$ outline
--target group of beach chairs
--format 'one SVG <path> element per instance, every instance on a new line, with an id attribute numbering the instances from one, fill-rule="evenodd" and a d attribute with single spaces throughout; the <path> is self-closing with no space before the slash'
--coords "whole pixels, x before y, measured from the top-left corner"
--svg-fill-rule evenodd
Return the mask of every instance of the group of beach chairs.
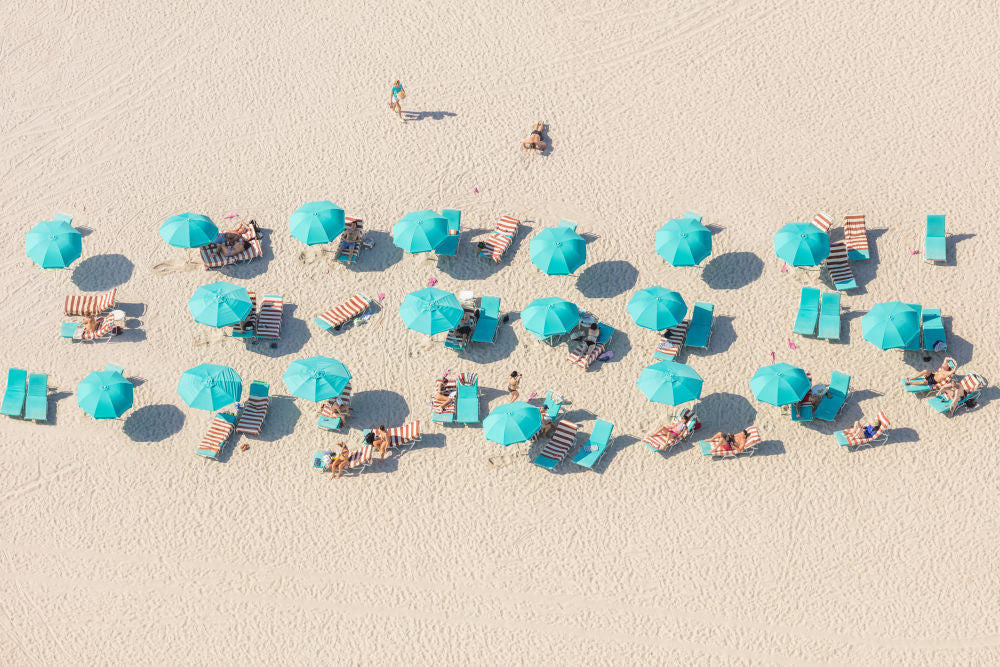
<path id="1" fill-rule="evenodd" d="M 985 377 L 977 373 L 968 373 L 958 381 L 959 392 L 952 399 L 943 393 L 931 397 L 926 400 L 933 410 L 940 414 L 955 414 L 959 408 L 971 409 L 976 406 L 981 393 L 989 384 Z M 925 384 L 915 384 L 907 383 L 906 378 L 901 378 L 903 389 L 908 393 L 919 395 L 928 393 L 936 388 Z"/>
<path id="2" fill-rule="evenodd" d="M 656 346 L 653 357 L 659 360 L 675 360 L 685 348 L 707 349 L 710 343 L 714 314 L 714 305 L 703 302 L 695 302 L 692 308 L 691 316 L 683 320 L 679 324 L 664 331 Z"/>
<path id="3" fill-rule="evenodd" d="M 270 404 L 269 383 L 261 380 L 254 380 L 249 387 L 247 399 L 241 403 L 238 412 L 220 411 L 214 416 L 207 432 L 196 449 L 197 454 L 210 459 L 218 460 L 226 444 L 235 433 L 250 436 L 259 436 Z"/>
<path id="4" fill-rule="evenodd" d="M 501 297 L 485 296 L 477 298 L 471 291 L 463 291 L 458 294 L 458 299 L 463 309 L 463 324 L 448 332 L 444 342 L 446 348 L 463 351 L 470 342 L 491 343 L 495 340 L 501 316 L 500 309 Z M 459 332 L 462 326 L 468 327 L 469 332 L 466 336 Z"/>
<path id="5" fill-rule="evenodd" d="M 411 448 L 422 438 L 421 422 L 417 420 L 401 426 L 387 429 L 389 437 L 389 449 Z M 363 440 L 363 444 L 358 448 L 351 450 L 345 470 L 360 474 L 366 468 L 374 463 L 375 446 Z M 329 472 L 331 459 L 337 454 L 331 450 L 315 451 L 312 457 L 312 467 L 321 472 Z M 372 429 L 366 429 L 362 432 L 365 437 L 369 435 Z"/>
<path id="6" fill-rule="evenodd" d="M 693 409 L 685 409 L 642 439 L 641 443 L 654 452 L 663 454 L 680 443 L 688 440 L 696 430 L 701 428 L 701 422 Z M 734 458 L 742 455 L 751 456 L 756 452 L 761 440 L 758 428 L 754 425 L 744 429 L 745 437 L 738 444 L 734 439 L 732 443 L 724 437 L 716 440 L 702 440 L 697 443 L 702 455 L 717 458 Z"/>
<path id="7" fill-rule="evenodd" d="M 247 290 L 252 306 L 250 312 L 241 325 L 233 328 L 230 335 L 234 338 L 248 340 L 254 344 L 260 341 L 270 342 L 273 348 L 280 336 L 283 308 L 284 304 L 283 297 L 278 295 L 263 295 L 258 302 L 255 291 Z"/>
<path id="8" fill-rule="evenodd" d="M 26 420 L 37 421 L 43 421 L 47 420 L 48 395 L 48 375 L 44 373 L 29 373 L 26 369 L 10 368 L 7 375 L 7 382 L 0 407 L 0 414 L 13 417 L 22 417 Z"/>
<path id="9" fill-rule="evenodd" d="M 552 422 L 553 426 L 547 436 L 537 435 L 531 439 L 532 443 L 544 441 L 541 451 L 533 460 L 534 464 L 549 470 L 555 469 L 575 445 L 582 425 L 564 418 L 558 419 L 565 398 L 549 390 L 546 395 L 541 410 L 543 422 Z M 572 459 L 572 463 L 591 470 L 607 450 L 613 441 L 611 437 L 614 425 L 606 420 L 596 419 L 594 425 L 588 438 Z"/>
<path id="10" fill-rule="evenodd" d="M 447 424 L 478 424 L 480 420 L 480 402 L 481 394 L 478 375 L 474 373 L 461 373 L 455 378 L 441 378 L 435 381 L 434 388 L 434 393 L 430 401 L 432 412 L 432 422 Z M 447 398 L 441 397 L 447 393 Z"/>
<path id="11" fill-rule="evenodd" d="M 824 262 L 824 267 L 836 290 L 843 291 L 858 288 L 849 260 L 859 261 L 870 259 L 870 254 L 864 214 L 849 214 L 844 216 L 844 241 L 830 242 L 830 253 Z M 824 212 L 819 212 L 813 217 L 812 224 L 828 235 L 833 225 L 832 218 Z"/>
<path id="12" fill-rule="evenodd" d="M 67 296 L 64 303 L 64 314 L 68 316 L 94 316 L 97 320 L 97 328 L 89 333 L 81 322 L 63 322 L 59 332 L 62 338 L 77 341 L 91 342 L 100 340 L 107 341 L 124 331 L 125 325 L 125 312 L 114 309 L 117 305 L 117 288 L 112 288 L 108 292 L 98 295 L 75 295 Z"/>

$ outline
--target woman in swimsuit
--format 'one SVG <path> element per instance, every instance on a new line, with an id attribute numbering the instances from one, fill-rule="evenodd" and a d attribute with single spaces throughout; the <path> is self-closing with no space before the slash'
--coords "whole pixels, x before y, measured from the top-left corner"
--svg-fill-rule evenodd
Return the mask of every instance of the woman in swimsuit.
<path id="1" fill-rule="evenodd" d="M 947 357 L 936 371 L 924 370 L 915 376 L 905 380 L 906 385 L 926 385 L 931 388 L 934 388 L 950 381 L 958 367 L 957 363 L 953 358 Z"/>
<path id="2" fill-rule="evenodd" d="M 517 400 L 519 396 L 519 384 L 523 376 L 516 371 L 513 371 L 508 381 L 509 401 L 511 403 Z"/>
<path id="3" fill-rule="evenodd" d="M 337 444 L 340 448 L 340 453 L 332 459 L 331 466 L 331 479 L 338 478 L 342 475 L 344 469 L 348 466 L 350 457 L 350 451 L 344 442 L 338 442 Z"/>
<path id="4" fill-rule="evenodd" d="M 84 331 L 87 333 L 93 333 L 97 331 L 99 324 L 96 318 L 92 312 L 88 312 L 85 317 L 83 323 Z"/>
<path id="5" fill-rule="evenodd" d="M 375 437 L 373 443 L 374 448 L 379 451 L 381 459 L 385 459 L 387 450 L 390 443 L 389 435 L 385 426 L 381 425 L 373 431 Z"/>
<path id="6" fill-rule="evenodd" d="M 738 454 L 743 452 L 746 447 L 748 436 L 747 428 L 735 434 L 727 434 L 720 431 L 707 440 L 712 446 L 713 452 L 720 452 L 718 453 L 733 451 Z"/>
<path id="7" fill-rule="evenodd" d="M 405 123 L 405 119 L 401 115 L 400 95 L 405 96 L 405 92 L 399 80 L 395 80 L 391 90 L 390 103 L 389 105 L 390 109 L 396 112 L 401 123 Z"/>
<path id="8" fill-rule="evenodd" d="M 867 440 L 873 437 L 878 432 L 878 424 L 864 424 L 859 420 L 849 429 L 845 429 L 845 434 L 849 435 L 854 438 Z"/>

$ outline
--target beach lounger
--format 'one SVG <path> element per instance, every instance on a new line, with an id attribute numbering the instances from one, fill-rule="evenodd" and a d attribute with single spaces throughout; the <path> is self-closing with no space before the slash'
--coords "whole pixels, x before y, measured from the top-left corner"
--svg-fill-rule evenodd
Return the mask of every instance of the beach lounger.
<path id="1" fill-rule="evenodd" d="M 330 309 L 314 319 L 313 322 L 322 329 L 328 331 L 338 330 L 343 325 L 366 312 L 370 308 L 371 300 L 363 294 L 357 293 L 347 301 Z"/>
<path id="2" fill-rule="evenodd" d="M 374 446 L 366 444 L 357 449 L 351 450 L 349 457 L 349 462 L 346 470 L 356 470 L 359 474 L 367 467 L 373 463 Z M 312 467 L 322 472 L 330 472 L 330 466 L 326 463 L 325 458 L 333 459 L 338 455 L 331 450 L 324 450 L 326 451 L 314 452 L 313 457 Z"/>
<path id="3" fill-rule="evenodd" d="M 278 341 L 280 334 L 283 305 L 283 297 L 275 295 L 265 295 L 261 299 L 258 313 L 254 338 L 255 340 Z"/>
<path id="4" fill-rule="evenodd" d="M 839 413 L 850 394 L 850 376 L 841 372 L 833 371 L 826 393 L 814 412 L 814 419 L 826 421 L 833 421 Z"/>
<path id="5" fill-rule="evenodd" d="M 690 322 L 684 343 L 684 347 L 690 347 L 702 349 L 707 349 L 709 345 L 711 335 L 714 312 L 714 305 L 703 302 L 695 302 L 692 309 Z"/>
<path id="6" fill-rule="evenodd" d="M 928 215 L 926 222 L 925 244 L 924 251 L 924 260 L 934 262 L 942 262 L 946 261 L 946 240 L 945 219 L 945 215 Z"/>
<path id="7" fill-rule="evenodd" d="M 236 423 L 236 432 L 251 435 L 259 435 L 269 406 L 269 383 L 255 379 L 250 386 L 247 400 L 244 402 Z"/>
<path id="8" fill-rule="evenodd" d="M 928 384 L 907 384 L 907 377 L 902 377 L 900 380 L 905 392 L 917 394 L 930 391 L 937 387 L 932 387 Z M 952 359 L 945 359 L 952 371 L 957 370 L 957 363 Z"/>
<path id="9" fill-rule="evenodd" d="M 917 336 L 912 347 L 905 347 L 901 349 L 912 351 L 920 350 L 921 341 L 921 337 Z M 918 320 L 922 321 L 923 307 L 919 304 L 905 304 L 916 310 L 918 313 Z"/>
<path id="10" fill-rule="evenodd" d="M 567 357 L 567 361 L 585 370 L 589 368 L 594 361 L 598 357 L 603 354 L 615 331 L 614 328 L 604 324 L 599 324 L 599 333 L 597 342 L 586 356 L 583 356 L 588 344 L 584 341 L 581 341 L 576 348 Z"/>
<path id="11" fill-rule="evenodd" d="M 962 378 L 959 385 L 964 392 L 964 396 L 957 401 L 956 412 L 958 407 L 969 407 L 968 402 L 977 400 L 983 389 L 988 386 L 988 382 L 983 376 L 976 374 L 969 374 Z M 949 413 L 953 402 L 942 394 L 930 398 L 928 401 L 933 409 L 939 414 Z"/>
<path id="12" fill-rule="evenodd" d="M 544 412 L 551 421 L 557 418 L 562 406 L 563 397 L 552 392 L 553 391 L 548 391 L 544 400 L 543 405 Z"/>
<path id="13" fill-rule="evenodd" d="M 432 422 L 439 423 L 454 423 L 456 416 L 457 391 L 458 379 L 444 379 L 445 390 L 453 397 L 446 402 L 437 401 L 438 390 L 441 384 L 440 378 L 435 383 L 435 393 L 431 400 L 432 414 Z"/>
<path id="14" fill-rule="evenodd" d="M 317 422 L 317 426 L 327 430 L 336 430 L 340 428 L 343 422 L 341 418 L 333 415 L 332 406 L 329 402 L 324 402 L 323 406 L 321 409 L 321 415 Z M 339 398 L 341 411 L 349 418 L 352 389 L 352 385 L 349 381 L 345 386 Z"/>
<path id="15" fill-rule="evenodd" d="M 504 216 L 499 219 L 490 235 L 485 239 L 483 248 L 479 252 L 479 256 L 490 259 L 496 263 L 499 263 L 508 248 L 512 243 L 517 233 L 520 221 L 510 216 Z"/>
<path id="16" fill-rule="evenodd" d="M 217 460 L 222 448 L 225 443 L 233 433 L 236 420 L 236 415 L 228 412 L 220 412 L 215 415 L 207 433 L 201 442 L 195 453 L 205 457 Z"/>
<path id="17" fill-rule="evenodd" d="M 457 254 L 460 232 L 461 211 L 456 209 L 442 209 L 442 217 L 448 221 L 448 235 L 434 249 L 434 253 L 439 256 L 454 256 Z"/>
<path id="18" fill-rule="evenodd" d="M 471 291 L 464 291 L 459 293 L 458 300 L 462 306 L 463 310 L 463 318 L 467 316 L 474 316 L 476 308 L 475 299 Z M 467 345 L 469 339 L 463 339 L 458 336 L 456 328 L 447 333 L 444 345 L 447 349 L 464 350 Z M 468 326 L 473 330 L 478 323 L 474 318 Z"/>
<path id="19" fill-rule="evenodd" d="M 832 226 L 832 220 L 829 215 L 823 212 L 819 212 L 814 217 L 811 222 L 814 226 L 818 228 L 823 232 L 828 234 L 830 229 Z"/>
<path id="20" fill-rule="evenodd" d="M 683 348 L 690 322 L 689 320 L 685 320 L 676 326 L 666 330 L 665 336 L 661 337 L 653 356 L 657 359 L 662 360 L 674 360 L 679 354 Z"/>
<path id="21" fill-rule="evenodd" d="M 844 229 L 844 241 L 848 251 L 848 257 L 852 260 L 866 260 L 870 258 L 866 229 L 865 214 L 849 214 L 844 217 L 845 224 Z"/>
<path id="22" fill-rule="evenodd" d="M 47 419 L 48 392 L 47 379 L 47 374 L 39 373 L 31 373 L 28 377 L 26 395 L 24 409 L 24 418 L 28 420 L 43 421 Z"/>
<path id="23" fill-rule="evenodd" d="M 922 349 L 929 351 L 943 351 L 947 349 L 947 346 L 944 327 L 940 309 L 936 308 L 928 308 L 921 311 Z"/>
<path id="24" fill-rule="evenodd" d="M 480 397 L 477 374 L 462 374 L 457 385 L 456 410 L 456 422 L 461 423 L 479 423 Z"/>
<path id="25" fill-rule="evenodd" d="M 480 314 L 470 339 L 470 342 L 477 342 L 490 343 L 494 342 L 498 330 L 500 315 L 500 297 L 486 296 L 480 297 Z"/>
<path id="26" fill-rule="evenodd" d="M 60 330 L 62 338 L 69 338 L 75 341 L 86 341 L 109 340 L 115 335 L 114 330 L 124 328 L 124 312 L 116 310 L 100 319 L 97 329 L 93 332 L 87 332 L 82 324 L 72 323 L 63 323 Z"/>
<path id="27" fill-rule="evenodd" d="M 885 444 L 888 439 L 888 430 L 891 423 L 883 411 L 879 411 L 877 415 L 877 420 L 879 424 L 878 429 L 870 438 L 858 438 L 852 435 L 848 435 L 845 431 L 841 430 L 834 433 L 835 439 L 840 446 L 855 450 L 861 447 Z"/>
<path id="28" fill-rule="evenodd" d="M 751 456 L 756 452 L 757 446 L 761 443 L 761 438 L 757 426 L 752 426 L 744 430 L 748 432 L 746 444 L 743 450 L 739 452 L 724 442 L 715 448 L 709 441 L 699 441 L 698 444 L 702 455 L 717 458 L 735 458 L 742 454 Z"/>
<path id="29" fill-rule="evenodd" d="M 405 446 L 413 446 L 416 442 L 420 440 L 422 436 L 419 419 L 403 426 L 387 429 L 390 443 L 389 444 L 390 448 Z"/>
<path id="30" fill-rule="evenodd" d="M 109 372 L 118 373 L 124 377 L 124 367 L 110 363 L 106 363 L 104 370 Z"/>
<path id="31" fill-rule="evenodd" d="M 587 442 L 581 448 L 571 461 L 576 464 L 588 469 L 592 469 L 594 465 L 598 462 L 609 446 L 611 439 L 611 435 L 613 428 L 613 423 L 604 420 L 597 419 Z"/>
<path id="32" fill-rule="evenodd" d="M 337 261 L 342 262 L 348 265 L 357 262 L 364 247 L 363 226 L 363 220 L 355 218 L 345 217 L 345 232 L 349 229 L 356 229 L 359 233 L 359 240 L 353 243 L 339 242 L 337 247 L 336 254 Z"/>
<path id="33" fill-rule="evenodd" d="M 798 310 L 793 328 L 793 332 L 801 335 L 810 336 L 815 333 L 819 316 L 820 290 L 816 288 L 802 286 L 800 293 L 800 300 Z"/>
<path id="34" fill-rule="evenodd" d="M 200 249 L 200 255 L 206 270 L 220 268 L 237 263 L 251 261 L 262 256 L 261 235 L 255 221 L 251 220 L 248 225 L 249 229 L 241 234 L 245 247 L 241 252 L 228 256 L 215 244 L 210 244 Z"/>
<path id="35" fill-rule="evenodd" d="M 830 254 L 825 261 L 826 267 L 835 288 L 840 291 L 844 291 L 857 288 L 857 286 L 852 269 L 848 260 L 846 247 L 843 242 L 831 242 L 830 247 Z"/>
<path id="36" fill-rule="evenodd" d="M 806 422 L 813 421 L 813 414 L 814 410 L 811 403 L 792 404 L 790 411 L 792 421 L 799 422 Z"/>
<path id="37" fill-rule="evenodd" d="M 66 296 L 64 310 L 65 315 L 71 316 L 78 315 L 84 315 L 91 313 L 96 316 L 106 311 L 114 308 L 117 304 L 117 288 L 114 288 L 101 295 Z"/>
<path id="38" fill-rule="evenodd" d="M 577 230 L 577 224 L 574 222 L 566 220 L 560 220 L 557 225 L 557 228 L 565 228 L 575 233 Z"/>
<path id="39" fill-rule="evenodd" d="M 258 313 L 258 307 L 256 295 L 254 291 L 248 289 L 247 291 L 251 304 L 251 309 L 247 316 L 242 323 L 241 327 L 234 327 L 230 333 L 231 337 L 241 339 L 253 339 L 257 325 Z"/>
<path id="40" fill-rule="evenodd" d="M 674 418 L 670 425 L 661 427 L 654 432 L 644 437 L 640 442 L 652 451 L 657 452 L 665 452 L 671 447 L 684 441 L 694 432 L 698 421 L 696 414 L 687 411 L 687 414 L 683 413 Z"/>
<path id="41" fill-rule="evenodd" d="M 28 373 L 25 369 L 10 368 L 8 371 L 7 381 L 5 391 L 0 409 L 0 414 L 11 416 L 21 416 L 25 404 L 27 393 L 27 385 Z"/>
<path id="42" fill-rule="evenodd" d="M 829 292 L 823 294 L 821 299 L 817 337 L 830 340 L 839 340 L 840 336 L 841 322 L 841 294 L 838 292 Z"/>
<path id="43" fill-rule="evenodd" d="M 580 428 L 579 424 L 564 419 L 556 424 L 553 431 L 541 453 L 534 459 L 533 464 L 550 470 L 554 469 L 565 456 L 575 443 L 577 432 Z"/>

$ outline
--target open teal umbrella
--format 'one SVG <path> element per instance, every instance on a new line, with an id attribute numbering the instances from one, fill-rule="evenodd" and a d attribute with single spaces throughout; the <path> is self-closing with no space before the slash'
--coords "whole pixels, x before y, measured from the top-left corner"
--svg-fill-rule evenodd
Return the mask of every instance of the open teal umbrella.
<path id="1" fill-rule="evenodd" d="M 405 251 L 412 253 L 428 252 L 433 250 L 448 236 L 448 221 L 433 210 L 425 210 L 407 213 L 394 225 L 392 231 L 394 244 Z"/>
<path id="2" fill-rule="evenodd" d="M 525 329 L 539 337 L 546 338 L 567 333 L 573 329 L 579 322 L 581 317 L 577 305 L 557 297 L 548 297 L 534 300 L 520 312 Z"/>
<path id="3" fill-rule="evenodd" d="M 245 287 L 222 281 L 198 287 L 188 303 L 189 310 L 197 322 L 218 328 L 237 324 L 245 320 L 254 306 Z"/>
<path id="4" fill-rule="evenodd" d="M 682 321 L 687 311 L 687 307 L 681 295 L 675 291 L 658 286 L 653 286 L 639 291 L 632 297 L 627 306 L 627 311 L 635 323 L 639 326 L 654 330 L 661 330 L 675 326 Z"/>
<path id="5" fill-rule="evenodd" d="M 172 246 L 189 249 L 204 246 L 214 241 L 219 232 L 218 228 L 207 216 L 188 212 L 174 215 L 169 217 L 160 225 L 159 232 L 162 239 Z"/>
<path id="6" fill-rule="evenodd" d="M 121 372 L 104 370 L 89 373 L 77 386 L 77 404 L 82 410 L 96 419 L 116 419 L 133 406 L 133 385 L 128 379 L 124 378 Z"/>
<path id="7" fill-rule="evenodd" d="M 569 275 L 585 263 L 586 259 L 586 241 L 570 227 L 561 226 L 553 228 L 545 228 L 530 241 L 530 258 L 532 263 L 548 275 Z"/>
<path id="8" fill-rule="evenodd" d="M 512 444 L 526 441 L 538 432 L 542 424 L 542 418 L 539 408 L 523 401 L 518 401 L 511 403 L 503 404 L 493 409 L 483 421 L 483 429 L 486 439 L 505 446 Z"/>
<path id="9" fill-rule="evenodd" d="M 339 396 L 352 377 L 346 366 L 338 360 L 321 356 L 316 356 L 291 362 L 283 376 L 284 382 L 290 393 L 298 397 L 313 401 L 321 401 Z"/>
<path id="10" fill-rule="evenodd" d="M 345 228 L 345 213 L 342 208 L 326 200 L 305 203 L 290 215 L 290 230 L 293 237 L 308 245 L 329 243 L 341 235 Z"/>
<path id="11" fill-rule="evenodd" d="M 821 263 L 830 253 L 830 236 L 811 223 L 787 223 L 773 237 L 774 248 L 777 256 L 792 266 L 815 266 Z"/>
<path id="12" fill-rule="evenodd" d="M 920 346 L 921 308 L 917 306 L 897 301 L 875 304 L 862 318 L 862 326 L 863 338 L 883 350 L 891 349 L 917 350 Z"/>
<path id="13" fill-rule="evenodd" d="M 187 370 L 181 376 L 177 390 L 180 397 L 192 408 L 215 411 L 238 401 L 242 394 L 242 381 L 237 372 L 228 366 L 204 363 Z"/>
<path id="14" fill-rule="evenodd" d="M 699 374 L 691 367 L 674 361 L 660 361 L 643 369 L 636 384 L 649 400 L 660 403 L 664 403 L 675 406 L 699 398 L 702 390 L 703 380 Z"/>
<path id="15" fill-rule="evenodd" d="M 750 381 L 750 387 L 752 392 L 757 399 L 766 403 L 777 406 L 788 405 L 800 401 L 810 390 L 810 379 L 803 369 L 782 362 L 762 367 L 757 370 Z"/>
<path id="16" fill-rule="evenodd" d="M 676 267 L 695 266 L 711 254 L 712 248 L 712 234 L 701 222 L 699 217 L 685 217 L 678 219 L 671 219 L 658 230 L 655 241 L 657 253 L 670 264 Z"/>
<path id="17" fill-rule="evenodd" d="M 454 294 L 434 287 L 427 287 L 407 294 L 398 310 L 399 314 L 408 328 L 425 334 L 432 335 L 453 329 L 457 326 L 463 315 L 463 307 Z"/>
<path id="18" fill-rule="evenodd" d="M 82 251 L 81 234 L 70 223 L 71 217 L 60 215 L 56 215 L 54 220 L 39 222 L 25 235 L 25 244 L 27 256 L 42 268 L 66 268 L 74 261 L 80 257 Z"/>

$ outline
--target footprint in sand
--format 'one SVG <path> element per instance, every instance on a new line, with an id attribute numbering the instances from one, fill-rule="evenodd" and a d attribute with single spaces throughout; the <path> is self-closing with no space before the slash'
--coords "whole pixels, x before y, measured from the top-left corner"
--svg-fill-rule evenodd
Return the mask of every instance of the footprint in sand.
<path id="1" fill-rule="evenodd" d="M 306 265 L 313 264 L 323 257 L 323 251 L 311 249 L 307 249 L 300 252 L 298 256 L 298 260 L 301 264 Z"/>
<path id="2" fill-rule="evenodd" d="M 173 261 L 163 262 L 156 264 L 151 267 L 152 272 L 159 275 L 164 275 L 192 271 L 199 267 L 198 263 L 190 261 L 180 262 L 175 260 Z"/>

